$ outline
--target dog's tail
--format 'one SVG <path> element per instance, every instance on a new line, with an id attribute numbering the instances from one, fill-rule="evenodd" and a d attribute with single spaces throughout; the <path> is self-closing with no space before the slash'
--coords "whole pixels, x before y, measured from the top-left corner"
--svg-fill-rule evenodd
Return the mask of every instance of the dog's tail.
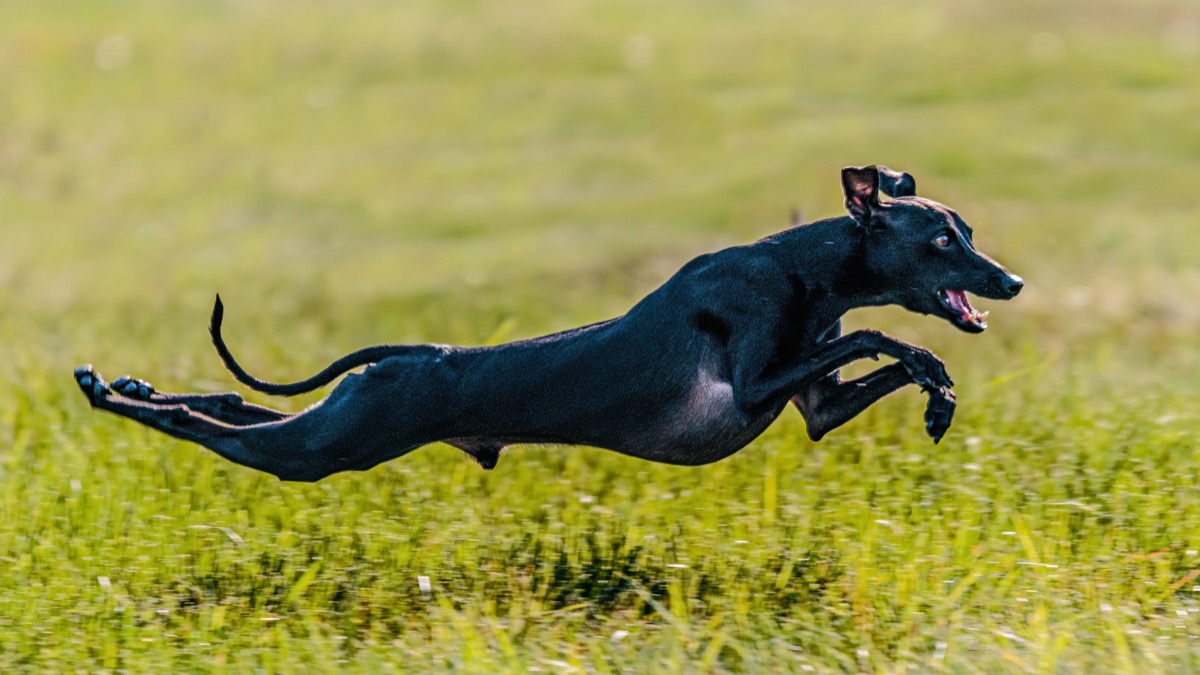
<path id="1" fill-rule="evenodd" d="M 209 329 L 214 346 L 225 366 L 239 382 L 254 390 L 274 395 L 291 396 L 312 391 L 329 383 L 345 372 L 357 367 L 377 362 L 388 357 L 413 353 L 413 345 L 382 345 L 365 348 L 339 358 L 314 376 L 301 381 L 288 384 L 273 383 L 258 379 L 248 373 L 238 364 L 226 345 L 221 335 L 224 307 L 218 293 L 212 312 Z"/>

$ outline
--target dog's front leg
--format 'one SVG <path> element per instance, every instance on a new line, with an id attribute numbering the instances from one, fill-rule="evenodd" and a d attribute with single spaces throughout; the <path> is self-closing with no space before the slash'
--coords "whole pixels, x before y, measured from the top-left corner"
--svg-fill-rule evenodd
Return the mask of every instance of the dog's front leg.
<path id="1" fill-rule="evenodd" d="M 953 383 L 939 358 L 924 348 L 901 341 L 874 330 L 860 330 L 821 344 L 808 352 L 794 356 L 769 370 L 756 359 L 738 359 L 734 369 L 735 388 L 740 391 L 739 401 L 749 407 L 780 398 L 789 399 L 797 392 L 823 379 L 828 375 L 855 361 L 867 358 L 877 359 L 881 354 L 896 359 L 915 383 L 927 389 L 953 388 Z"/>
<path id="2" fill-rule="evenodd" d="M 791 400 L 805 419 L 807 433 L 813 441 L 819 441 L 829 432 L 845 424 L 882 398 L 914 381 L 900 363 L 894 363 L 883 367 L 855 380 L 842 381 L 836 372 L 796 394 Z M 937 444 L 950 426 L 956 401 L 953 393 L 949 388 L 929 389 L 930 397 L 925 414 L 926 430 Z"/>
<path id="3" fill-rule="evenodd" d="M 877 401 L 902 387 L 912 384 L 912 379 L 898 362 L 883 367 L 855 380 L 842 381 L 837 371 L 796 393 L 791 400 L 804 418 L 808 435 L 814 441 L 819 441 L 829 432 L 847 423 Z"/>
<path id="4" fill-rule="evenodd" d="M 902 365 L 898 363 L 885 366 L 857 379 L 847 382 L 843 381 L 836 370 L 820 380 L 796 393 L 791 400 L 805 419 L 807 433 L 813 441 L 818 441 L 831 431 L 843 425 L 860 414 L 877 401 L 914 381 Z M 954 394 L 949 388 L 929 389 L 930 397 L 925 415 L 927 431 L 937 444 L 949 427 L 954 411 Z M 818 339 L 825 344 L 842 336 L 840 320 Z"/>
<path id="5" fill-rule="evenodd" d="M 944 433 L 953 414 L 954 400 L 951 390 L 953 383 L 940 360 L 929 351 L 874 331 L 864 330 L 830 340 L 807 353 L 795 357 L 789 362 L 769 368 L 752 358 L 738 359 L 734 368 L 735 396 L 743 410 L 752 413 L 784 402 L 830 378 L 841 368 L 857 360 L 885 355 L 897 359 L 896 368 L 888 367 L 856 381 L 865 391 L 853 393 L 848 389 L 838 406 L 829 413 L 825 431 L 844 423 L 878 399 L 905 384 L 916 383 L 932 395 L 926 412 L 927 430 L 938 441 Z M 851 385 L 834 380 L 835 385 Z"/>

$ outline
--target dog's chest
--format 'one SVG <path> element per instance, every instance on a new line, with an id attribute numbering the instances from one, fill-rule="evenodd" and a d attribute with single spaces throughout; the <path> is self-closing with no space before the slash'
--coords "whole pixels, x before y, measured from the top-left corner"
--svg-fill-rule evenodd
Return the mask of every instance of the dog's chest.
<path id="1" fill-rule="evenodd" d="M 697 371 L 668 424 L 665 435 L 657 435 L 655 442 L 662 446 L 663 455 L 678 463 L 695 464 L 718 460 L 738 450 L 759 434 L 770 422 L 773 416 L 767 415 L 750 419 L 740 412 L 736 402 L 732 383 L 719 375 L 715 368 L 700 367 Z"/>
<path id="2" fill-rule="evenodd" d="M 684 411 L 685 423 L 701 424 L 714 418 L 726 415 L 731 411 L 734 404 L 733 389 L 731 383 L 721 378 L 707 368 L 700 368 L 692 386 Z"/>
<path id="3" fill-rule="evenodd" d="M 746 419 L 739 414 L 731 382 L 723 378 L 713 369 L 701 367 L 697 372 L 673 416 L 671 436 L 680 442 L 695 444 L 722 443 L 722 439 L 741 436 L 745 430 Z"/>

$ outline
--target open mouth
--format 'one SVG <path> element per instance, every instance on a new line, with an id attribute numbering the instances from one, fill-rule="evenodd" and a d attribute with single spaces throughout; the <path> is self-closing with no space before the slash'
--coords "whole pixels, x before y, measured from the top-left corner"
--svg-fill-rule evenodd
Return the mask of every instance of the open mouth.
<path id="1" fill-rule="evenodd" d="M 986 319 L 990 312 L 980 312 L 973 308 L 967 298 L 965 291 L 961 290 L 946 289 L 938 292 L 938 297 L 942 305 L 949 313 L 951 321 L 961 329 L 971 332 L 981 332 L 987 328 Z"/>

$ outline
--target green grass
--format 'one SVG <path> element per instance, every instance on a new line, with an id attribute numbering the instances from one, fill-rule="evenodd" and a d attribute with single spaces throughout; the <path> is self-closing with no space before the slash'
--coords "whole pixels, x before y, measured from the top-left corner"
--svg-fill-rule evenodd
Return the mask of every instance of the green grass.
<path id="1" fill-rule="evenodd" d="M 0 670 L 164 670 L 561 672 L 1001 671 L 1200 671 L 1200 422 L 1200 275 L 1195 197 L 1200 153 L 1200 15 L 1184 0 L 975 3 L 611 2 L 77 2 L 6 2 L 0 17 Z M 357 346 L 388 340 L 478 344 L 557 330 L 619 314 L 694 254 L 781 230 L 793 204 L 813 218 L 839 213 L 838 168 L 873 161 L 914 172 L 922 193 L 953 205 L 976 227 L 978 243 L 1030 282 L 1014 303 L 989 303 L 993 328 L 978 338 L 893 308 L 858 312 L 849 319 L 922 343 L 944 356 L 958 385 L 959 417 L 940 447 L 922 435 L 922 398 L 912 390 L 892 397 L 816 445 L 793 410 L 734 458 L 702 468 L 663 467 L 592 449 L 516 447 L 487 473 L 448 446 L 433 446 L 363 474 L 341 474 L 316 485 L 285 484 L 111 416 L 91 413 L 69 377 L 74 364 L 90 361 L 109 377 L 132 371 L 168 391 L 232 389 L 203 330 L 214 291 L 226 297 L 228 339 L 250 370 L 270 379 L 298 378 Z"/>

